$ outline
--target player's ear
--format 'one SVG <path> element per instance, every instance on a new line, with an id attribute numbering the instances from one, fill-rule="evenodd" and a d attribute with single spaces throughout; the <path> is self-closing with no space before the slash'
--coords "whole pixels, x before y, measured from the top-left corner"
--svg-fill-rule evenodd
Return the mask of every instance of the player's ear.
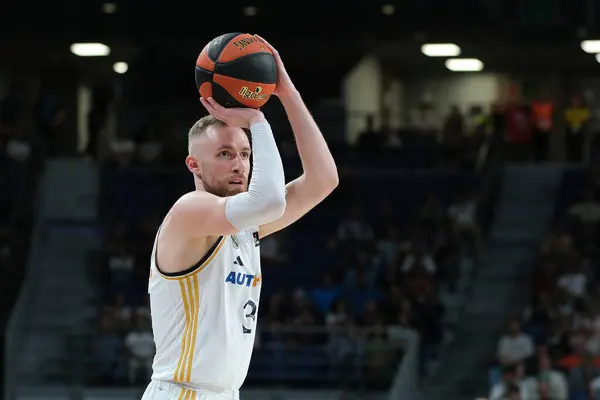
<path id="1" fill-rule="evenodd" d="M 186 165 L 189 171 L 193 173 L 201 172 L 200 171 L 200 166 L 196 158 L 190 155 L 188 155 L 185 160 Z"/>

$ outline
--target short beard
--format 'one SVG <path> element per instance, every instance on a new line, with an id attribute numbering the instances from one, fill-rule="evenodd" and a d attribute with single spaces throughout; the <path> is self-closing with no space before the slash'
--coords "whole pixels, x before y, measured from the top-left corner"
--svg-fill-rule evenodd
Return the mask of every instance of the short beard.
<path id="1" fill-rule="evenodd" d="M 204 190 L 207 192 L 219 197 L 229 197 L 237 194 L 243 192 L 237 188 L 221 187 L 212 186 L 206 182 L 203 178 L 201 174 L 194 175 L 202 182 Z"/>

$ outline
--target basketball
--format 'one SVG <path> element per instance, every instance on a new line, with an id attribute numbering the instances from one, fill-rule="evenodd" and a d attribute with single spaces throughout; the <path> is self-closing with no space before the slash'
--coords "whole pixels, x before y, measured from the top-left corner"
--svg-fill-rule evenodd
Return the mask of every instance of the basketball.
<path id="1" fill-rule="evenodd" d="M 224 107 L 237 107 L 260 108 L 268 101 L 276 86 L 277 76 L 277 67 L 275 59 L 269 48 L 252 34 L 228 33 L 214 39 L 204 47 L 197 59 L 195 70 L 195 81 L 201 96 L 205 98 L 212 97 Z"/>

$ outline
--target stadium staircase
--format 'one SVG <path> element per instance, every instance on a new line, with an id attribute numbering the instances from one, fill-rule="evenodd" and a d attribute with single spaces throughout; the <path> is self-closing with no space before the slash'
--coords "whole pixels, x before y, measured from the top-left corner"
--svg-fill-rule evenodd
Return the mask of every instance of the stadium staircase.
<path id="1" fill-rule="evenodd" d="M 96 232 L 98 179 L 98 173 L 95 165 L 80 159 L 56 159 L 48 162 L 45 173 L 41 180 L 38 203 L 38 217 L 33 239 L 28 276 L 9 326 L 8 357 L 12 359 L 11 381 L 27 385 L 51 385 L 55 383 L 77 383 L 73 378 L 78 369 L 76 351 L 77 339 L 91 330 L 96 311 L 93 307 L 82 307 L 82 304 L 92 304 L 94 294 L 86 274 L 86 262 L 89 252 L 100 247 L 100 239 Z"/>
<path id="2" fill-rule="evenodd" d="M 458 324 L 455 339 L 445 352 L 436 373 L 428 380 L 425 397 L 429 400 L 471 400 L 477 396 L 486 398 L 489 392 L 487 371 L 494 358 L 498 340 L 506 326 L 509 317 L 520 315 L 530 300 L 531 270 L 541 240 L 553 216 L 555 195 L 561 181 L 563 169 L 557 166 L 507 165 L 503 172 L 501 193 L 495 220 L 490 232 L 487 244 L 487 257 L 474 279 L 464 312 Z"/>

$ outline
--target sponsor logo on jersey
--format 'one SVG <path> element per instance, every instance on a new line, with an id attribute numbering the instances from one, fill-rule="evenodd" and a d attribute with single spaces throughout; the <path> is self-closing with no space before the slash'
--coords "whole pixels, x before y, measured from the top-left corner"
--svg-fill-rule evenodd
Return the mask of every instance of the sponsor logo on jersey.
<path id="1" fill-rule="evenodd" d="M 243 273 L 242 272 L 230 271 L 225 280 L 225 283 L 227 283 L 239 286 L 251 287 L 255 287 L 260 284 L 262 279 L 261 275 L 255 275 Z"/>
<path id="2" fill-rule="evenodd" d="M 253 232 L 254 243 L 255 247 L 258 247 L 260 244 L 259 232 L 258 231 L 254 231 L 256 232 Z"/>

